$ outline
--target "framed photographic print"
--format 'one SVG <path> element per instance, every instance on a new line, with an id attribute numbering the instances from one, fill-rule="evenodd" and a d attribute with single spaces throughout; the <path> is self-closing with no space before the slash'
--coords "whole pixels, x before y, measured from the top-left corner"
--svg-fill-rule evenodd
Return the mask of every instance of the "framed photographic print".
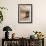
<path id="1" fill-rule="evenodd" d="M 32 4 L 18 4 L 18 23 L 32 23 Z"/>

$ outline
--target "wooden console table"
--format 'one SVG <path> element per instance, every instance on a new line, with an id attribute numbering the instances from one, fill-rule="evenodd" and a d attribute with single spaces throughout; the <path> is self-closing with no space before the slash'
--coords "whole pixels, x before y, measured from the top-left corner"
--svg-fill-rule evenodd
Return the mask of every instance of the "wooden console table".
<path id="1" fill-rule="evenodd" d="M 42 39 L 31 39 L 21 38 L 19 39 L 2 39 L 2 46 L 44 46 L 44 38 Z"/>

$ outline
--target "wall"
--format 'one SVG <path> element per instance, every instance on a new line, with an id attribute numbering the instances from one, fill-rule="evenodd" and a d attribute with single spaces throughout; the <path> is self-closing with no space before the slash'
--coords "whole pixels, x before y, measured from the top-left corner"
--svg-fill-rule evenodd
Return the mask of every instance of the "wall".
<path id="1" fill-rule="evenodd" d="M 10 36 L 14 31 L 16 35 L 16 37 L 23 37 L 21 36 L 25 37 L 29 37 L 32 33 L 33 35 L 33 31 L 40 31 L 44 33 L 45 37 L 46 37 L 46 0 L 0 0 L 0 6 L 3 6 L 8 8 L 8 12 L 6 9 L 4 13 L 4 9 L 3 11 L 4 17 L 4 21 L 0 24 L 0 46 L 1 46 L 1 42 L 2 40 L 1 39 L 5 37 L 4 36 L 3 27 L 8 25 L 12 28 L 12 32 L 10 32 Z M 33 11 L 32 9 L 33 13 L 33 17 L 32 15 L 33 21 L 33 22 L 29 24 L 19 24 L 18 21 L 18 4 L 24 4 L 22 3 L 28 4 L 28 3 L 33 5 Z M 46 44 L 46 38 L 45 39 L 45 46 Z M 6 13 L 6 14 L 5 15 L 5 13 Z"/>

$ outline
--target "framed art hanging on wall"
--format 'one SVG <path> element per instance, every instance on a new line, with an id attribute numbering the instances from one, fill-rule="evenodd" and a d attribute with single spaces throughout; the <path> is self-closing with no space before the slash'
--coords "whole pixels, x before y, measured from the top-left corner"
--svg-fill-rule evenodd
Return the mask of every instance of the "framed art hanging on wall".
<path id="1" fill-rule="evenodd" d="M 18 4 L 18 23 L 32 23 L 32 4 Z"/>

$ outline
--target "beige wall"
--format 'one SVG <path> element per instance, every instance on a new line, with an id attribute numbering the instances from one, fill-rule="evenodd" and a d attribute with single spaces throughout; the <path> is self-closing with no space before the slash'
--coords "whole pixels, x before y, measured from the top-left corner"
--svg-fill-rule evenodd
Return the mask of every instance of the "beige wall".
<path id="1" fill-rule="evenodd" d="M 10 32 L 10 36 L 14 31 L 16 35 L 16 37 L 22 37 L 23 36 L 23 37 L 29 37 L 30 35 L 33 34 L 33 31 L 40 31 L 43 32 L 45 34 L 45 37 L 46 37 L 46 0 L 0 0 L 0 6 L 3 6 L 8 8 L 8 11 L 5 12 L 6 14 L 4 14 L 4 12 L 3 13 L 4 14 L 4 21 L 2 22 L 2 24 L 0 24 L 0 46 L 1 46 L 1 39 L 4 38 L 4 35 L 3 34 L 5 33 L 2 31 L 4 26 L 6 26 L 9 25 L 12 28 L 12 32 Z M 21 4 L 22 3 L 23 4 L 24 3 L 24 4 L 28 4 L 28 3 L 33 5 L 33 8 L 32 8 L 33 9 L 32 12 L 33 12 L 33 16 L 32 17 L 33 18 L 33 23 L 30 23 L 30 24 L 20 24 L 18 23 L 18 4 Z M 46 46 L 46 38 L 45 38 L 45 46 Z M 4 11 L 4 10 L 3 11 Z"/>

